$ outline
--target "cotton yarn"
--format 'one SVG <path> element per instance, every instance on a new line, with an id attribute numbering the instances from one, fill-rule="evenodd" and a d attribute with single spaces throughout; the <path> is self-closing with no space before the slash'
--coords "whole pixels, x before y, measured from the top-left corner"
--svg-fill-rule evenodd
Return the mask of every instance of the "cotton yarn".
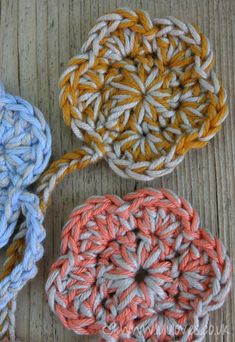
<path id="1" fill-rule="evenodd" d="M 39 206 L 43 217 L 49 204 L 51 195 L 55 187 L 69 173 L 82 169 L 104 158 L 115 172 L 122 177 L 146 181 L 169 173 L 182 161 L 186 152 L 192 148 L 202 148 L 218 132 L 228 113 L 225 92 L 212 69 L 213 55 L 209 41 L 197 28 L 174 18 L 151 20 L 146 12 L 139 10 L 120 9 L 100 18 L 89 34 L 88 39 L 83 46 L 80 54 L 71 60 L 68 68 L 61 77 L 59 85 L 61 89 L 60 96 L 60 103 L 66 123 L 84 144 L 80 149 L 66 154 L 52 164 L 42 177 L 37 191 L 40 198 Z M 15 237 L 7 252 L 7 260 L 4 266 L 3 277 L 11 273 L 13 269 L 21 265 L 27 243 L 27 230 L 23 229 Z M 0 317 L 1 331 L 1 336 L 9 335 L 9 322 L 11 322 L 11 331 L 14 331 L 14 318 L 15 302 L 4 307 L 4 312 Z M 17 181 L 2 175 L 6 183 Z M 222 303 L 223 291 L 217 302 Z M 93 328 L 83 328 L 90 333 Z M 203 316 L 208 317 L 205 310 Z"/>
<path id="2" fill-rule="evenodd" d="M 135 11 L 124 8 L 100 17 L 91 31 L 79 54 L 70 60 L 68 69 L 62 75 L 60 81 L 60 103 L 66 124 L 71 127 L 76 136 L 92 149 L 92 154 L 104 157 L 115 172 L 122 177 L 147 181 L 170 173 L 183 159 L 186 152 L 191 149 L 204 147 L 219 130 L 228 113 L 225 91 L 212 68 L 214 59 L 210 43 L 204 34 L 196 27 L 173 17 L 152 20 L 147 12 L 140 10 Z"/>
<path id="3" fill-rule="evenodd" d="M 199 218 L 197 212 L 186 200 L 167 190 L 141 189 L 122 198 L 111 195 L 90 198 L 82 205 L 74 209 L 62 232 L 61 255 L 53 265 L 46 286 L 49 304 L 64 326 L 78 334 L 87 335 L 99 334 L 102 341 L 144 342 L 157 341 L 200 341 L 204 338 L 208 322 L 208 314 L 222 305 L 231 285 L 231 264 L 222 243 L 199 225 Z"/>
<path id="4" fill-rule="evenodd" d="M 17 254 L 13 251 L 16 261 L 19 261 L 17 265 L 12 265 L 9 261 L 5 263 L 4 267 L 12 266 L 12 269 L 0 275 L 0 323 L 1 327 L 0 338 L 7 333 L 12 340 L 14 339 L 14 326 L 15 298 L 20 289 L 31 279 L 36 275 L 37 271 L 36 263 L 43 255 L 43 248 L 41 244 L 45 237 L 45 231 L 42 225 L 43 215 L 39 206 L 39 197 L 27 190 L 28 186 L 34 183 L 47 166 L 51 153 L 51 135 L 42 113 L 22 98 L 6 93 L 2 84 L 0 86 L 0 202 L 0 249 L 8 244 L 12 237 L 18 247 Z M 21 236 L 25 236 L 24 249 L 17 241 Z M 7 320 L 8 310 L 10 310 L 9 318 Z M 16 231 L 16 236 L 12 236 Z"/>

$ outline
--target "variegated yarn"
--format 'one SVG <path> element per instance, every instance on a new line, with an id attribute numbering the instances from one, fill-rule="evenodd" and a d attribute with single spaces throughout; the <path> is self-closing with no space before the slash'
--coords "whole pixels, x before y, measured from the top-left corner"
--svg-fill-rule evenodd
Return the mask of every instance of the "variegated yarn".
<path id="1" fill-rule="evenodd" d="M 74 152 L 65 154 L 60 160 L 54 162 L 42 178 L 39 189 L 41 210 L 44 215 L 55 186 L 69 173 L 82 169 L 104 158 L 119 176 L 141 180 L 151 180 L 156 177 L 169 173 L 182 161 L 185 154 L 189 149 L 203 147 L 219 130 L 228 112 L 225 92 L 212 69 L 213 55 L 208 39 L 195 27 L 174 18 L 151 20 L 146 12 L 139 10 L 120 9 L 112 13 L 101 17 L 89 34 L 88 39 L 83 46 L 80 54 L 71 60 L 68 68 L 60 78 L 60 104 L 63 111 L 65 121 L 72 129 L 78 138 L 84 142 L 84 146 Z M 8 259 L 4 266 L 4 274 L 9 274 L 22 258 L 25 246 L 25 230 L 17 236 L 8 249 Z M 6 306 L 1 321 L 7 325 L 12 313 Z"/>
<path id="2" fill-rule="evenodd" d="M 20 289 L 31 279 L 36 275 L 37 270 L 36 263 L 43 256 L 43 248 L 41 244 L 45 237 L 45 232 L 42 225 L 43 217 L 39 205 L 39 200 L 38 196 L 28 191 L 27 187 L 35 182 L 35 181 L 44 170 L 47 164 L 51 154 L 51 137 L 49 128 L 41 112 L 26 101 L 19 97 L 11 95 L 5 92 L 4 87 L 0 84 L 0 248 L 7 245 L 15 232 L 14 240 L 18 246 L 18 252 L 14 253 L 15 263 L 13 264 L 9 260 L 4 264 L 5 270 L 0 276 L 0 339 L 7 335 L 14 341 L 14 323 L 15 299 Z M 21 236 L 25 236 L 24 249 L 17 241 Z M 9 256 L 9 250 L 6 256 Z"/>
<path id="3" fill-rule="evenodd" d="M 142 10 L 118 9 L 112 13 L 102 16 L 91 31 L 79 54 L 70 60 L 68 69 L 62 75 L 60 81 L 60 102 L 66 124 L 70 126 L 78 138 L 84 141 L 91 150 L 93 155 L 104 157 L 115 172 L 120 176 L 140 180 L 149 180 L 169 173 L 182 161 L 186 152 L 191 149 L 204 147 L 213 136 L 219 131 L 228 111 L 225 92 L 212 68 L 214 59 L 209 40 L 198 28 L 173 17 L 151 20 L 148 14 Z"/>
<path id="4" fill-rule="evenodd" d="M 47 282 L 46 289 L 50 306 L 65 326 L 78 334 L 85 335 L 100 334 L 101 341 L 118 342 L 133 342 L 200 341 L 205 337 L 208 321 L 208 314 L 222 305 L 231 285 L 231 264 L 223 245 L 219 240 L 200 227 L 198 214 L 186 200 L 167 190 L 143 189 L 128 195 L 123 199 L 113 195 L 89 198 L 85 204 L 75 208 L 62 232 L 61 255 L 53 265 Z"/>

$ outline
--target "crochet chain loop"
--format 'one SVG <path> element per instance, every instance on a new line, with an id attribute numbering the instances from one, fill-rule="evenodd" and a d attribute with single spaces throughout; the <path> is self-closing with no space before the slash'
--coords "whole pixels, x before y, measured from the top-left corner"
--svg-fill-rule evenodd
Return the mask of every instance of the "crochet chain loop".
<path id="1" fill-rule="evenodd" d="M 37 271 L 36 263 L 43 255 L 43 251 L 42 242 L 45 237 L 45 231 L 42 225 L 44 217 L 40 209 L 38 196 L 29 192 L 26 188 L 35 182 L 36 180 L 45 169 L 51 154 L 51 137 L 49 128 L 45 121 L 43 114 L 35 107 L 21 98 L 5 92 L 4 86 L 1 83 L 0 88 L 0 249 L 9 243 L 10 239 L 13 239 L 13 244 L 7 249 L 7 259 L 4 264 L 3 271 L 0 276 L 0 338 L 10 338 L 13 342 L 15 338 L 15 320 L 14 315 L 16 307 L 15 299 L 19 291 L 26 283 L 36 275 Z"/>
<path id="2" fill-rule="evenodd" d="M 18 213 L 22 212 L 26 216 L 24 222 L 21 226 L 7 250 L 7 258 L 3 266 L 3 270 L 0 276 L 0 288 L 5 288 L 0 293 L 0 339 L 6 337 L 15 342 L 15 318 L 14 314 L 16 305 L 15 302 L 15 293 L 19 291 L 29 279 L 34 278 L 37 272 L 36 263 L 43 255 L 43 248 L 41 244 L 45 237 L 45 232 L 42 224 L 49 202 L 50 197 L 56 185 L 68 174 L 76 170 L 84 168 L 90 164 L 97 162 L 101 156 L 91 154 L 89 149 L 84 148 L 72 153 L 68 153 L 58 161 L 52 163 L 50 167 L 41 179 L 41 185 L 37 188 L 38 196 L 26 192 L 21 194 L 22 200 L 22 205 L 17 200 L 18 208 Z M 14 216 L 16 223 L 18 218 Z M 3 239 L 3 235 L 0 240 Z"/>
<path id="3" fill-rule="evenodd" d="M 40 184 L 37 190 L 41 199 L 40 206 L 43 212 L 45 212 L 49 202 L 52 193 L 56 185 L 62 181 L 64 177 L 73 172 L 77 170 L 80 170 L 87 167 L 92 164 L 97 162 L 101 159 L 100 155 L 96 153 L 94 154 L 92 150 L 85 147 L 73 152 L 65 154 L 62 158 L 52 163 L 50 167 L 40 179 Z"/>

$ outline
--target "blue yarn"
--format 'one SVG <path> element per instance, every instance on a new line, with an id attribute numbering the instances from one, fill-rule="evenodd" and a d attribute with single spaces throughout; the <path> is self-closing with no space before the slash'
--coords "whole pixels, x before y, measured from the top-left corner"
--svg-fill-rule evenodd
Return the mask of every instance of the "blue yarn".
<path id="1" fill-rule="evenodd" d="M 3 155 L 4 161 L 0 158 L 0 163 L 3 173 L 0 177 L 9 178 L 7 182 L 11 182 L 16 186 L 17 182 L 20 180 L 24 186 L 32 184 L 44 170 L 50 157 L 51 151 L 51 137 L 49 128 L 44 119 L 43 114 L 29 103 L 19 97 L 14 97 L 6 92 L 5 96 L 0 96 L 0 144 L 1 158 Z"/>
<path id="2" fill-rule="evenodd" d="M 46 122 L 42 113 L 28 102 L 19 97 L 6 93 L 2 84 L 0 84 L 0 249 L 8 243 L 16 228 L 20 215 L 24 215 L 24 219 L 20 226 L 19 230 L 14 239 L 18 239 L 25 235 L 26 247 L 22 261 L 14 267 L 11 273 L 0 282 L 0 309 L 2 309 L 8 304 L 10 300 L 15 298 L 19 290 L 25 285 L 28 280 L 33 278 L 37 272 L 37 268 L 36 264 L 43 256 L 43 252 L 42 242 L 45 237 L 45 231 L 42 224 L 43 220 L 43 215 L 40 209 L 38 196 L 29 192 L 26 188 L 35 182 L 40 175 L 45 169 L 51 155 L 51 136 L 49 127 Z"/>

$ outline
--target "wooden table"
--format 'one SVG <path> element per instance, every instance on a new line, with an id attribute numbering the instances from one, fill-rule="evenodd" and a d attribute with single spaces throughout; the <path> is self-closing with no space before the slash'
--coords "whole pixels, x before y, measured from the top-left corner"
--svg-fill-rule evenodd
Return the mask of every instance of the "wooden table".
<path id="1" fill-rule="evenodd" d="M 221 132 L 203 150 L 191 151 L 180 165 L 172 174 L 146 184 L 118 178 L 104 162 L 88 169 L 68 177 L 55 191 L 52 203 L 46 218 L 47 238 L 45 244 L 45 257 L 40 263 L 38 276 L 22 290 L 18 298 L 17 321 L 17 335 L 23 341 L 37 342 L 44 341 L 70 342 L 96 340 L 91 338 L 79 337 L 64 329 L 61 324 L 51 312 L 47 304 L 44 288 L 50 266 L 60 252 L 60 232 L 72 208 L 94 194 L 114 193 L 121 196 L 133 190 L 147 185 L 156 188 L 167 187 L 188 199 L 199 211 L 202 225 L 221 238 L 233 259 L 235 242 L 235 92 L 234 84 L 235 80 L 235 0 L 137 0 L 130 1 L 108 0 L 37 0 L 0 0 L 0 75 L 8 90 L 15 94 L 19 94 L 39 107 L 44 113 L 51 127 L 53 139 L 53 159 L 59 158 L 64 152 L 74 150 L 79 144 L 76 138 L 64 124 L 58 102 L 58 89 L 57 85 L 60 74 L 66 68 L 69 58 L 78 53 L 82 43 L 86 39 L 88 32 L 99 16 L 117 7 L 127 5 L 133 8 L 142 8 L 150 12 L 153 17 L 164 17 L 173 15 L 190 22 L 197 23 L 211 40 L 216 56 L 216 70 L 227 91 L 230 113 Z M 207 336 L 207 341 L 224 341 L 231 342 L 235 340 L 234 326 L 235 320 L 234 290 L 232 292 L 224 307 L 211 315 L 211 329 L 225 327 L 225 334 Z"/>

